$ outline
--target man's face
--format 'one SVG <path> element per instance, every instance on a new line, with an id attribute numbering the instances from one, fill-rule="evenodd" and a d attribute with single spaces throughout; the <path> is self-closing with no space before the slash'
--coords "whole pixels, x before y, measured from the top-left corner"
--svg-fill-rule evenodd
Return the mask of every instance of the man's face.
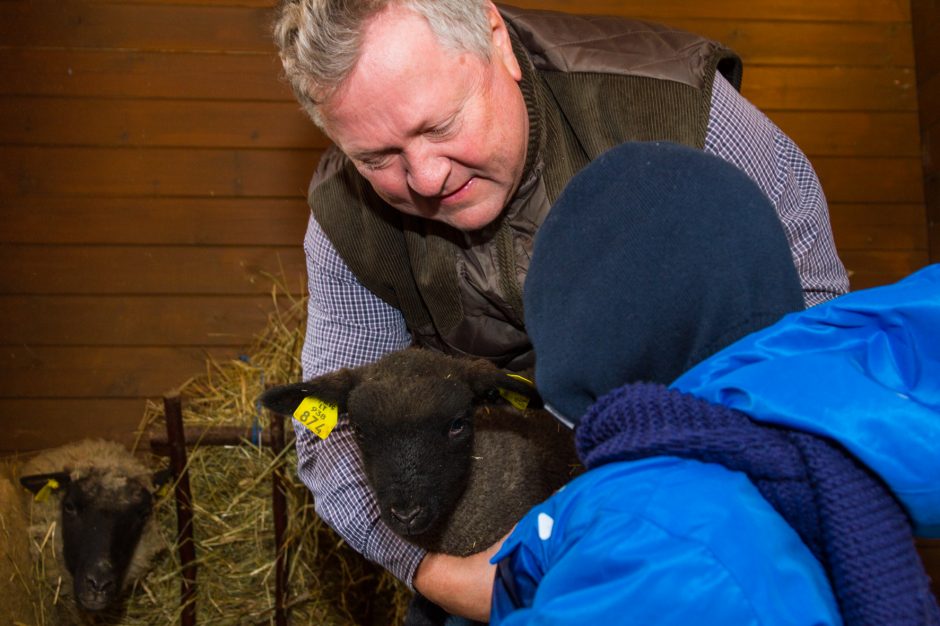
<path id="1" fill-rule="evenodd" d="M 445 48 L 436 39 L 424 18 L 402 8 L 390 8 L 371 20 L 366 30 L 362 55 L 352 74 L 322 107 L 329 135 L 385 201 L 401 212 L 439 221 L 465 231 L 479 229 L 496 219 L 519 185 L 525 160 L 529 120 L 518 82 L 522 76 L 504 25 L 495 8 L 491 7 L 492 58 L 489 62 L 472 53 L 461 53 Z"/>

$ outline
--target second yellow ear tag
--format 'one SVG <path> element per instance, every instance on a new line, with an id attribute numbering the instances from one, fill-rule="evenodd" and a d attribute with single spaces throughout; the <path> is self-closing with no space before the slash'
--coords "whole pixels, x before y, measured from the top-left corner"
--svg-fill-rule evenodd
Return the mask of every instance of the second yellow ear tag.
<path id="1" fill-rule="evenodd" d="M 34 499 L 37 502 L 42 502 L 46 500 L 53 491 L 57 490 L 60 486 L 59 482 L 54 479 L 49 479 L 43 487 L 35 494 Z"/>
<path id="2" fill-rule="evenodd" d="M 173 485 L 173 480 L 169 480 L 161 485 L 154 494 L 157 499 L 162 498 L 166 496 L 169 492 Z"/>
<path id="3" fill-rule="evenodd" d="M 535 387 L 533 382 L 527 378 L 521 375 L 512 373 L 508 373 L 507 376 L 516 380 L 523 382 L 531 387 Z"/>
<path id="4" fill-rule="evenodd" d="M 324 402 L 314 397 L 305 397 L 293 414 L 294 418 L 322 439 L 326 439 L 338 422 L 338 410 L 337 405 Z"/>
<path id="5" fill-rule="evenodd" d="M 500 395 L 516 408 L 522 411 L 526 410 L 529 404 L 530 400 L 527 396 L 504 388 L 498 388 Z M 529 379 L 517 374 L 506 374 L 511 378 L 521 381 L 533 387 L 535 386 Z"/>

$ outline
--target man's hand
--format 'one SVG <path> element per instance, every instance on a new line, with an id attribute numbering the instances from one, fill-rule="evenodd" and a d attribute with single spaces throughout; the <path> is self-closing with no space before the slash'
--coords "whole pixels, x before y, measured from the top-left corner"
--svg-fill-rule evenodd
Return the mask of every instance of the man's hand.
<path id="1" fill-rule="evenodd" d="M 483 622 L 489 622 L 495 566 L 490 564 L 489 560 L 498 550 L 505 537 L 485 551 L 466 557 L 460 557 L 437 553 L 428 553 L 420 564 L 413 579 L 413 585 L 417 591 L 452 614 Z"/>

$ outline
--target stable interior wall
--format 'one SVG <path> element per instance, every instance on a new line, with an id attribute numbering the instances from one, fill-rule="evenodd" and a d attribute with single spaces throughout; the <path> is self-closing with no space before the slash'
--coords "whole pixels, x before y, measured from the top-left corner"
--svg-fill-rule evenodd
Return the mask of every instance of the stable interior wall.
<path id="1" fill-rule="evenodd" d="M 940 42 L 937 38 L 940 31 L 940 0 L 912 0 L 913 37 L 916 61 L 921 135 L 930 258 L 931 262 L 940 262 Z"/>
<path id="2" fill-rule="evenodd" d="M 912 0 L 912 21 L 919 103 L 920 128 L 930 262 L 940 262 L 940 41 L 936 38 L 940 30 L 940 0 Z M 935 596 L 940 597 L 940 539 L 929 541 L 923 540 L 919 542 L 920 554 L 932 579 Z"/>
<path id="3" fill-rule="evenodd" d="M 87 435 L 130 440 L 145 403 L 206 369 L 206 357 L 234 358 L 266 323 L 274 277 L 295 294 L 303 291 L 302 239 L 307 216 L 303 194 L 326 141 L 299 110 L 283 81 L 269 33 L 272 0 L 141 0 L 135 1 L 5 0 L 0 9 L 0 266 L 0 451 L 36 449 Z M 686 2 L 681 0 L 533 1 L 515 3 L 535 8 L 616 14 L 664 22 L 718 39 L 737 50 L 745 62 L 743 93 L 794 138 L 808 154 L 828 195 L 837 245 L 856 289 L 891 282 L 926 264 L 928 255 L 910 6 L 906 0 L 807 0 Z"/>

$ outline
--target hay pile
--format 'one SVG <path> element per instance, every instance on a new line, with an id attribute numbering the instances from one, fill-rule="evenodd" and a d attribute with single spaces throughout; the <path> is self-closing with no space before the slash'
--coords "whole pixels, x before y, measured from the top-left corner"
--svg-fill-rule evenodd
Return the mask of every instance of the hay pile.
<path id="1" fill-rule="evenodd" d="M 308 490 L 296 478 L 290 422 L 286 423 L 289 445 L 279 459 L 268 449 L 250 445 L 189 447 L 189 460 L 194 509 L 194 529 L 198 565 L 196 606 L 198 624 L 274 624 L 275 556 L 271 499 L 272 471 L 278 463 L 285 463 L 288 482 L 289 618 L 292 624 L 398 624 L 410 595 L 401 583 L 353 551 L 315 515 Z M 305 303 L 275 288 L 271 295 L 276 306 L 268 324 L 242 359 L 223 362 L 207 361 L 205 374 L 185 382 L 180 388 L 185 426 L 251 426 L 255 420 L 267 428 L 266 419 L 255 403 L 266 382 L 281 383 L 300 379 L 299 355 L 304 331 Z M 166 558 L 137 586 L 121 624 L 145 626 L 179 623 L 180 568 L 174 543 L 176 530 L 175 502 L 171 494 L 159 502 L 156 510 L 168 549 Z M 165 432 L 162 402 L 149 402 L 142 421 L 138 449 L 147 450 L 146 432 Z"/>
<path id="2" fill-rule="evenodd" d="M 35 594 L 33 578 L 31 574 L 32 564 L 28 550 L 26 512 L 23 510 L 21 489 L 15 479 L 13 465 L 5 462 L 0 466 L 0 608 L 0 616 L 7 616 L 10 622 L 31 622 L 37 620 L 32 600 Z"/>

